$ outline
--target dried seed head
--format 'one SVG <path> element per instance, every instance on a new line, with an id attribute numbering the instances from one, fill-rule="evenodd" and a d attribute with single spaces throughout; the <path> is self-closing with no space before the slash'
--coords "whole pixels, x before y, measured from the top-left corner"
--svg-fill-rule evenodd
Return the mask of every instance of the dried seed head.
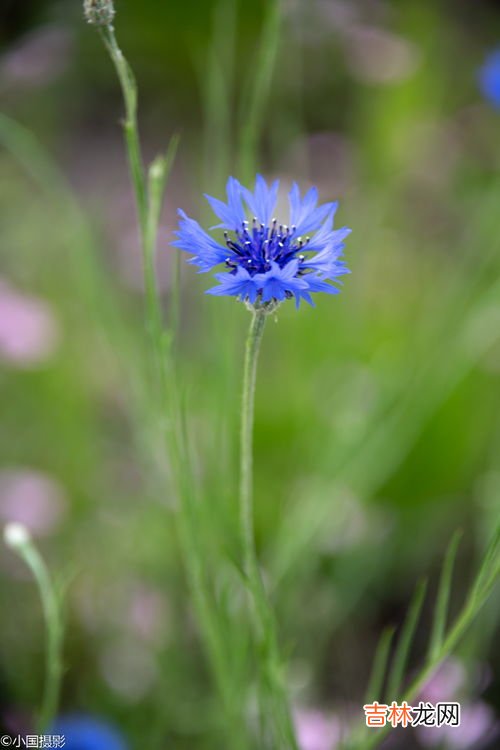
<path id="1" fill-rule="evenodd" d="M 86 19 L 89 24 L 101 26 L 108 26 L 112 24 L 115 12 L 113 0 L 84 0 L 84 14 Z"/>

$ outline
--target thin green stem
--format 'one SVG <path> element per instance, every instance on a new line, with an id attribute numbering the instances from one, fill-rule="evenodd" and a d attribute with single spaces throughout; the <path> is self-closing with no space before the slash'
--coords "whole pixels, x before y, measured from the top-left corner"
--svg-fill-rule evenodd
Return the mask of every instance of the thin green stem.
<path id="1" fill-rule="evenodd" d="M 260 573 L 255 543 L 253 497 L 253 439 L 255 395 L 258 359 L 267 315 L 266 309 L 254 310 L 246 345 L 243 380 L 240 445 L 240 529 L 243 553 L 244 572 L 252 600 L 254 619 L 262 661 L 261 688 L 269 700 L 272 711 L 271 722 L 275 723 L 281 747 L 289 749 L 298 750 L 287 694 L 283 684 L 282 669 L 274 614 L 270 605 Z"/>
<path id="2" fill-rule="evenodd" d="M 165 416 L 163 436 L 174 467 L 171 478 L 173 492 L 181 500 L 176 520 L 189 580 L 211 667 L 226 710 L 228 733 L 232 735 L 235 747 L 244 747 L 244 717 L 237 709 L 239 697 L 235 690 L 224 642 L 219 633 L 216 605 L 211 592 L 199 539 L 196 515 L 195 490 L 191 479 L 192 475 L 186 437 L 182 426 L 183 418 L 176 375 L 171 358 L 171 346 L 179 320 L 179 263 L 177 255 L 174 264 L 170 325 L 168 331 L 164 327 L 156 270 L 156 250 L 161 209 L 165 186 L 177 147 L 178 138 L 174 135 L 165 156 L 157 158 L 151 165 L 146 176 L 141 150 L 137 116 L 137 87 L 132 71 L 119 47 L 112 27 L 108 26 L 100 32 L 114 64 L 121 85 L 126 115 L 124 126 L 130 173 L 136 201 L 143 258 L 147 324 L 151 342 L 152 357 L 158 379 L 160 413 Z"/>
<path id="3" fill-rule="evenodd" d="M 147 212 L 147 191 L 144 167 L 140 142 L 137 115 L 137 86 L 132 72 L 119 46 L 112 26 L 108 26 L 99 31 L 108 50 L 115 67 L 121 87 L 125 106 L 126 117 L 123 125 L 125 134 L 132 182 L 135 193 L 142 239 L 146 234 Z"/>
<path id="4" fill-rule="evenodd" d="M 253 514 L 253 432 L 255 393 L 258 358 L 266 320 L 266 311 L 257 309 L 253 314 L 246 346 L 243 381 L 243 392 L 242 401 L 240 447 L 240 517 L 245 573 L 250 581 L 260 578 L 258 567 L 255 544 Z"/>
<path id="5" fill-rule="evenodd" d="M 46 629 L 45 676 L 42 700 L 36 726 L 38 733 L 43 733 L 54 721 L 58 708 L 61 684 L 62 670 L 62 649 L 63 633 L 62 618 L 59 607 L 59 601 L 48 570 L 41 556 L 32 541 L 28 533 L 24 528 L 14 525 L 6 528 L 5 536 L 7 544 L 21 557 L 30 569 L 37 584 L 41 600 Z M 9 540 L 9 534 L 14 533 L 14 538 Z"/>

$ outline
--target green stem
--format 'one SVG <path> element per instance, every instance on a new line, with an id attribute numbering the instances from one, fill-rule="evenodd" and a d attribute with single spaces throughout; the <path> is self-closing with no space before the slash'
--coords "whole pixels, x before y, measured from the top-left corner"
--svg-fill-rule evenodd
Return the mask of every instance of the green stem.
<path id="1" fill-rule="evenodd" d="M 142 240 L 146 235 L 147 213 L 147 192 L 144 167 L 141 150 L 137 117 L 137 86 L 132 72 L 119 46 L 112 26 L 107 26 L 101 31 L 101 35 L 108 50 L 115 67 L 121 87 L 125 106 L 126 118 L 124 122 L 124 128 L 132 182 L 135 193 Z"/>
<path id="2" fill-rule="evenodd" d="M 253 432 L 255 393 L 258 357 L 267 315 L 264 310 L 256 310 L 253 315 L 246 346 L 243 382 L 240 446 L 240 518 L 245 572 L 250 582 L 260 579 L 255 545 L 253 515 Z"/>
<path id="3" fill-rule="evenodd" d="M 160 387 L 160 412 L 169 416 L 164 425 L 164 437 L 174 465 L 178 467 L 172 478 L 173 487 L 181 502 L 177 523 L 184 554 L 184 558 L 197 612 L 215 679 L 228 715 L 228 732 L 235 736 L 232 743 L 238 748 L 244 746 L 244 719 L 237 707 L 239 697 L 235 689 L 226 652 L 226 645 L 219 634 L 216 607 L 211 594 L 197 533 L 195 494 L 193 486 L 182 477 L 190 475 L 187 442 L 181 427 L 177 434 L 174 425 L 180 426 L 182 418 L 176 375 L 171 360 L 171 345 L 177 329 L 179 317 L 179 258 L 175 255 L 170 328 L 169 332 L 164 329 L 155 265 L 159 221 L 166 180 L 170 170 L 179 139 L 174 135 L 165 156 L 158 158 L 151 164 L 146 177 L 141 150 L 137 114 L 137 86 L 131 69 L 119 47 L 112 26 L 108 26 L 100 32 L 114 64 L 121 85 L 126 115 L 124 126 L 130 173 L 136 201 L 143 258 L 147 324 Z"/>
<path id="4" fill-rule="evenodd" d="M 271 721 L 276 724 L 278 735 L 282 743 L 280 747 L 298 750 L 287 694 L 283 684 L 280 656 L 275 618 L 267 596 L 260 572 L 255 543 L 253 499 L 253 439 L 255 394 L 258 358 L 267 315 L 266 309 L 254 310 L 246 345 L 243 380 L 240 445 L 240 530 L 243 552 L 244 571 L 252 599 L 254 620 L 264 669 L 261 678 L 261 688 L 268 698 L 272 709 Z"/>
<path id="5" fill-rule="evenodd" d="M 53 723 L 58 709 L 62 672 L 62 639 L 63 635 L 62 618 L 59 609 L 59 602 L 47 568 L 41 556 L 27 533 L 25 538 L 10 545 L 20 556 L 31 570 L 38 587 L 42 605 L 46 629 L 45 678 L 42 701 L 36 725 L 37 733 L 43 733 Z"/>

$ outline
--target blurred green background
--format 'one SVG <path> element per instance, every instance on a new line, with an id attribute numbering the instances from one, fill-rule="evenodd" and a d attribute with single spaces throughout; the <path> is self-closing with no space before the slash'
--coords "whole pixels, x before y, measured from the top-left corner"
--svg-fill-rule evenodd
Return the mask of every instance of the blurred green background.
<path id="1" fill-rule="evenodd" d="M 320 299 L 315 310 L 284 305 L 266 331 L 259 377 L 256 420 L 256 499 L 258 545 L 290 659 L 290 687 L 301 723 L 348 718 L 359 712 L 377 639 L 386 624 L 400 625 L 417 581 L 428 574 L 432 586 L 411 668 L 423 654 L 440 565 L 453 530 L 464 529 L 451 609 L 457 611 L 500 510 L 500 113 L 479 95 L 477 70 L 500 36 L 499 2 L 283 0 L 277 14 L 274 3 L 231 0 L 117 0 L 116 31 L 140 85 L 140 125 L 148 159 L 179 132 L 180 148 L 167 191 L 159 251 L 159 275 L 168 308 L 176 208 L 209 222 L 201 194 L 221 195 L 228 174 L 249 181 L 257 171 L 282 181 L 283 195 L 293 180 L 318 186 L 322 200 L 340 199 L 337 222 L 354 228 L 345 252 L 351 272 L 339 297 Z M 120 727 L 133 748 L 216 748 L 212 727 L 217 706 L 202 652 L 171 519 L 176 507 L 162 480 L 169 467 L 141 412 L 144 396 L 141 261 L 120 126 L 122 104 L 114 72 L 95 31 L 82 21 L 80 2 L 2 0 L 0 82 L 3 112 L 30 132 L 0 119 L 0 192 L 1 220 L 0 339 L 2 402 L 0 521 L 21 520 L 32 529 L 52 570 L 67 585 L 64 708 L 106 717 Z M 181 333 L 177 348 L 203 502 L 207 567 L 226 594 L 237 587 L 221 569 L 234 539 L 238 413 L 241 365 L 248 315 L 243 305 L 202 295 L 211 280 L 182 267 Z M 43 664 L 42 624 L 36 591 L 20 563 L 1 547 L 0 721 L 7 731 L 27 727 L 39 696 Z M 495 748 L 499 740 L 496 712 L 500 709 L 498 595 L 466 640 L 453 667 L 464 673 L 457 692 L 464 704 L 484 712 L 475 737 L 466 744 L 440 743 L 434 747 Z M 420 749 L 434 741 L 409 731 L 388 740 L 387 747 Z M 303 729 L 303 750 L 329 750 L 331 744 L 313 744 Z"/>

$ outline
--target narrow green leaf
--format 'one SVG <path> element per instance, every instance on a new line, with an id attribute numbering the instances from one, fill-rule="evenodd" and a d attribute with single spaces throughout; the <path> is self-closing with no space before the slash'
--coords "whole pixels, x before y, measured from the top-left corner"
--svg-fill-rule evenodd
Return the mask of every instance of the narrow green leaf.
<path id="1" fill-rule="evenodd" d="M 444 562 L 441 573 L 439 587 L 436 602 L 431 636 L 429 646 L 428 659 L 432 660 L 436 657 L 440 650 L 445 636 L 449 602 L 454 567 L 459 544 L 462 536 L 462 531 L 458 529 L 453 536 L 448 546 L 446 553 Z"/>
<path id="2" fill-rule="evenodd" d="M 387 627 L 382 633 L 379 640 L 375 654 L 370 678 L 365 696 L 365 702 L 368 703 L 375 700 L 382 701 L 382 691 L 387 669 L 391 645 L 394 637 L 395 627 Z"/>
<path id="3" fill-rule="evenodd" d="M 488 597 L 492 587 L 500 574 L 500 522 L 496 529 L 488 547 L 482 564 L 472 588 L 470 596 L 471 601 L 481 601 Z"/>
<path id="4" fill-rule="evenodd" d="M 397 700 L 399 691 L 403 680 L 405 670 L 407 665 L 408 657 L 424 601 L 427 587 L 427 581 L 422 581 L 418 585 L 409 608 L 406 619 L 401 632 L 389 677 L 387 688 L 387 696 L 389 700 Z"/>

